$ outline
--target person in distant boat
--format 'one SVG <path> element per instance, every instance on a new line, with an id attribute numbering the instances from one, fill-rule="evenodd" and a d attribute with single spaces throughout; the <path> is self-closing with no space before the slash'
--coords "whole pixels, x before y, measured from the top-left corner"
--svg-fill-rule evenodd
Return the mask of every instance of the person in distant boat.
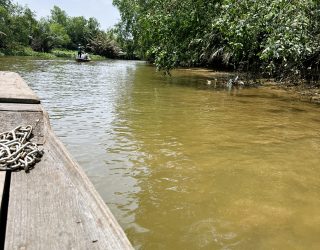
<path id="1" fill-rule="evenodd" d="M 78 58 L 81 58 L 82 52 L 82 47 L 80 43 L 78 46 Z"/>

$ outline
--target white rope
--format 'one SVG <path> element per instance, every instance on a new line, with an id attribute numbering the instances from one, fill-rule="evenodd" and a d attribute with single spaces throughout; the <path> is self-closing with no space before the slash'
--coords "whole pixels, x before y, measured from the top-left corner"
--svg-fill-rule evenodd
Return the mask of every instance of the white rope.
<path id="1" fill-rule="evenodd" d="M 28 171 L 33 167 L 36 162 L 40 161 L 43 154 L 43 150 L 40 150 L 35 143 L 28 142 L 32 134 L 33 127 L 29 125 L 25 127 L 20 126 L 10 131 L 5 132 L 0 134 L 0 170 L 5 171 L 12 170 L 25 169 L 23 170 Z"/>

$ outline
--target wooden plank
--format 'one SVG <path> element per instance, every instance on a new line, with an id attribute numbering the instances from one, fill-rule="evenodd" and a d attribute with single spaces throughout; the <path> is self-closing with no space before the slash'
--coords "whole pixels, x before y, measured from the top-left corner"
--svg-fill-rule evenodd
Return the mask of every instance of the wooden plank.
<path id="1" fill-rule="evenodd" d="M 21 172 L 12 174 L 8 215 L 5 249 L 17 249 L 23 247 L 29 249 L 132 249 L 130 244 L 122 230 L 104 204 L 96 194 L 92 193 L 93 188 L 89 185 L 85 185 L 83 178 L 79 178 L 79 174 L 74 175 L 70 173 L 68 168 L 74 168 L 65 155 L 55 149 L 57 145 L 51 137 L 48 147 L 45 147 L 45 154 L 43 160 L 37 165 L 35 169 L 28 174 Z M 77 169 L 73 169 L 72 172 L 77 172 Z"/>
<path id="2" fill-rule="evenodd" d="M 40 100 L 30 88 L 18 74 L 13 72 L 0 71 L 0 89 L 1 87 L 0 96 L 0 102 L 17 103 L 23 103 L 36 104 L 40 103 Z"/>
<path id="3" fill-rule="evenodd" d="M 41 111 L 24 111 L 20 112 L 12 111 L 0 111 L 0 133 L 12 130 L 17 127 L 20 126 L 24 126 L 31 125 L 33 128 L 33 138 L 31 138 L 31 141 L 34 142 L 36 141 L 39 145 L 44 143 L 44 129 L 43 112 Z"/>
<path id="4" fill-rule="evenodd" d="M 26 104 L 22 105 L 18 103 L 0 103 L 0 111 L 16 111 L 33 112 L 35 111 L 42 112 L 42 108 L 41 105 L 35 104 Z"/>
<path id="5" fill-rule="evenodd" d="M 0 133 L 8 131 L 13 129 L 21 125 L 25 126 L 28 125 L 32 125 L 34 129 L 33 132 L 33 137 L 30 141 L 36 141 L 40 144 L 43 144 L 44 140 L 43 129 L 43 117 L 41 105 L 35 104 L 24 104 L 24 105 L 13 103 L 0 103 Z M 3 211 L 6 211 L 7 201 L 3 201 L 4 183 L 5 185 L 6 172 L 0 170 L 0 202 L 1 206 L 0 211 L 0 231 L 3 230 L 2 226 L 6 224 L 5 217 L 3 215 Z M 17 110 L 23 112 L 16 113 Z"/>
<path id="6" fill-rule="evenodd" d="M 5 241 L 5 249 L 111 249 L 132 249 L 131 245 L 123 231 L 83 171 L 70 156 L 63 145 L 52 132 L 49 123 L 46 113 L 43 115 L 45 140 L 44 147 L 45 153 L 41 161 L 27 175 L 24 171 L 12 173 L 11 178 L 10 195 L 7 220 L 7 229 Z"/>
<path id="7" fill-rule="evenodd" d="M 4 193 L 10 197 L 7 208 L 5 237 L 3 241 L 5 249 L 113 249 L 133 249 L 124 232 L 83 171 L 71 157 L 63 145 L 52 132 L 47 114 L 40 105 L 16 104 L 0 104 L 0 131 L 7 131 L 21 125 L 32 125 L 34 129 L 33 141 L 42 145 L 45 153 L 40 162 L 28 174 L 23 171 L 11 173 L 10 189 Z M 22 79 L 16 76 L 17 82 L 10 82 L 18 88 Z M 7 73 L 6 77 L 12 79 L 13 75 Z M 8 85 L 8 89 L 13 88 Z"/>

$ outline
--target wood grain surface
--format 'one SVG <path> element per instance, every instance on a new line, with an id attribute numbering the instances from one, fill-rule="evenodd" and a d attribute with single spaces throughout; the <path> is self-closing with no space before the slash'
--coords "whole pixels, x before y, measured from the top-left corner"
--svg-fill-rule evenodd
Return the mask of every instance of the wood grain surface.
<path id="1" fill-rule="evenodd" d="M 34 136 L 32 140 L 40 145 L 45 152 L 42 158 L 29 173 L 22 171 L 12 172 L 10 185 L 4 249 L 55 249 L 59 250 L 66 249 L 104 249 L 108 250 L 127 249 L 133 249 L 126 235 L 82 169 L 72 158 L 64 146 L 52 131 L 47 113 L 40 104 L 20 104 L 4 103 L 0 103 L 0 132 L 4 132 L 20 125 L 34 125 Z M 18 81 L 24 81 L 15 74 L 6 73 L 6 77 L 13 77 Z M 0 195 L 3 176 L 5 172 L 0 173 Z M 32 98 L 33 93 L 25 93 Z M 21 85 L 15 81 L 14 86 Z"/>
<path id="2" fill-rule="evenodd" d="M 0 71 L 0 102 L 21 103 L 25 103 L 36 104 L 40 103 L 40 100 L 37 96 L 24 81 L 17 73 L 12 72 Z"/>

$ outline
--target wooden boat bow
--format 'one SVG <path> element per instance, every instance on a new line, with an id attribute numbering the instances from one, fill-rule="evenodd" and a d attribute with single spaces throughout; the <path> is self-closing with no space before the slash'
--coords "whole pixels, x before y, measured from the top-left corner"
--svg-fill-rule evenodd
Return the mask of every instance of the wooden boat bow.
<path id="1" fill-rule="evenodd" d="M 34 128 L 32 141 L 43 146 L 44 154 L 42 158 L 28 174 L 23 171 L 13 172 L 0 172 L 0 196 L 2 200 L 0 217 L 1 243 L 1 248 L 8 249 L 113 249 L 132 249 L 130 242 L 122 229 L 82 169 L 75 161 L 51 129 L 48 113 L 43 108 L 38 98 L 18 74 L 10 72 L 0 72 L 0 87 L 7 90 L 0 93 L 0 132 L 6 131 L 21 125 L 30 125 Z"/>

